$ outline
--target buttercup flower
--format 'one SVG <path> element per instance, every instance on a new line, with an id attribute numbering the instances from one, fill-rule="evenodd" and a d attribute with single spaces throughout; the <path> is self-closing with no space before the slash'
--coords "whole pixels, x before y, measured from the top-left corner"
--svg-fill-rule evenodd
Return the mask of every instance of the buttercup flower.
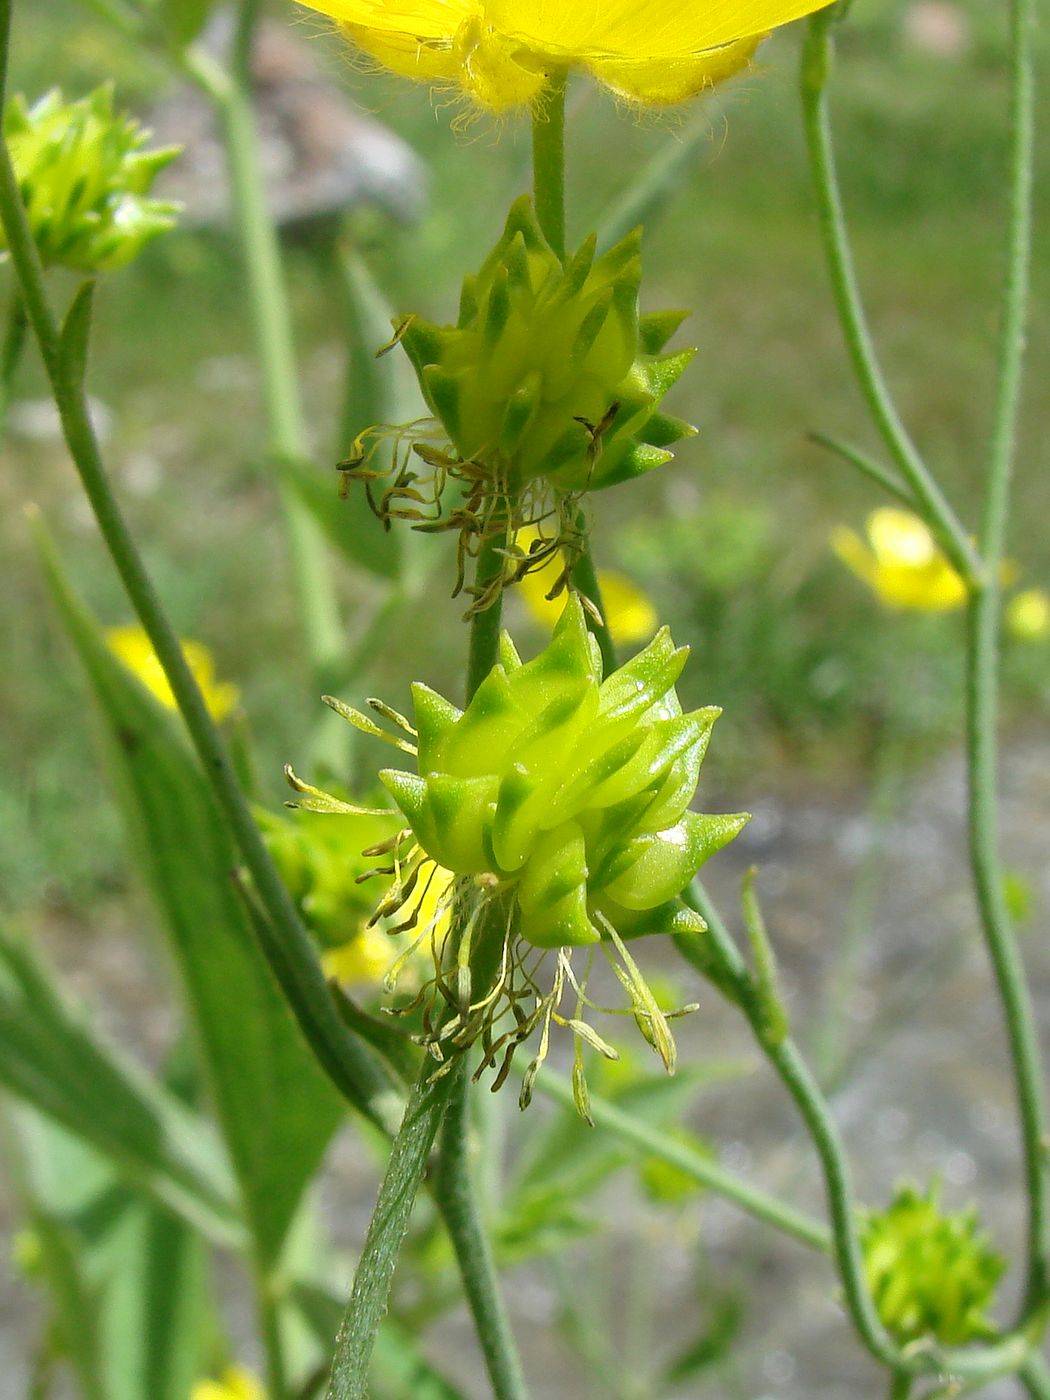
<path id="1" fill-rule="evenodd" d="M 481 106 L 498 112 L 537 101 L 553 75 L 580 67 L 623 98 L 646 105 L 671 105 L 695 96 L 746 66 L 760 41 L 774 28 L 821 8 L 831 0 L 644 0 L 600 0 L 596 3 L 568 3 L 564 0 L 302 0 L 308 7 L 335 18 L 350 43 L 388 69 L 420 82 L 459 91 Z"/>
<path id="2" fill-rule="evenodd" d="M 948 1347 L 991 1336 L 994 1330 L 986 1316 L 1006 1264 L 981 1232 L 974 1208 L 950 1215 L 940 1207 L 938 1186 L 934 1183 L 924 1195 L 911 1186 L 901 1187 L 887 1210 L 867 1214 L 862 1226 L 862 1244 L 869 1283 L 882 1323 L 901 1346 L 925 1338 L 931 1338 Z"/>
<path id="3" fill-rule="evenodd" d="M 250 1372 L 238 1366 L 232 1366 L 225 1371 L 220 1379 L 199 1381 L 194 1385 L 190 1395 L 190 1400 L 266 1400 L 266 1391 L 257 1378 Z"/>
<path id="4" fill-rule="evenodd" d="M 177 710 L 175 699 L 160 662 L 145 631 L 140 626 L 132 625 L 107 630 L 106 638 L 111 650 L 166 709 Z M 182 639 L 183 654 L 200 689 L 211 717 L 217 722 L 224 720 L 238 707 L 241 693 L 233 683 L 217 681 L 215 674 L 215 664 L 211 652 L 199 642 Z"/>
<path id="5" fill-rule="evenodd" d="M 871 513 L 866 525 L 867 543 L 852 529 L 840 526 L 831 534 L 832 547 L 840 559 L 865 582 L 885 605 L 893 609 L 934 612 L 952 611 L 964 606 L 967 598 L 967 586 L 942 553 L 925 523 L 909 512 L 894 508 L 880 508 Z"/>
<path id="6" fill-rule="evenodd" d="M 1006 625 L 1010 634 L 1018 640 L 1036 642 L 1050 638 L 1050 596 L 1043 589 L 1029 589 L 1016 594 L 1006 607 Z"/>
<path id="7" fill-rule="evenodd" d="M 113 111 L 112 87 L 106 85 L 80 101 L 66 103 L 59 91 L 52 91 L 30 108 L 16 96 L 4 113 L 4 128 L 33 236 L 45 265 L 61 265 L 88 273 L 109 270 L 129 263 L 149 241 L 173 226 L 179 206 L 149 197 L 149 192 L 158 173 L 179 154 L 177 147 L 151 151 L 144 150 L 149 134 L 134 120 Z"/>
<path id="8" fill-rule="evenodd" d="M 416 758 L 416 772 L 388 768 L 379 775 L 407 822 L 404 832 L 371 854 L 390 856 L 391 891 L 373 915 L 373 922 L 409 909 L 403 924 L 434 944 L 435 974 L 424 1042 L 440 1060 L 449 1045 L 461 1050 L 480 1039 L 486 1051 L 482 1069 L 504 1051 L 503 1080 L 515 1048 L 540 1026 L 542 1060 L 553 1020 L 602 1053 L 615 1055 L 584 1022 L 586 974 L 577 980 L 569 955 L 573 948 L 603 945 L 615 951 L 613 965 L 631 1000 L 630 1013 L 670 1070 L 675 1054 L 666 1020 L 624 943 L 648 933 L 701 933 L 705 925 L 678 897 L 702 863 L 735 836 L 747 820 L 745 815 L 706 816 L 689 810 L 718 709 L 683 713 L 674 688 L 688 656 L 663 630 L 631 661 L 603 680 L 601 658 L 576 595 L 571 596 L 547 649 L 524 664 L 504 633 L 498 662 L 463 712 L 422 684 L 413 686 L 415 726 L 376 701 L 372 704 L 410 738 L 389 735 L 390 742 Z M 440 870 L 456 877 L 428 922 L 420 919 L 421 899 Z M 474 940 L 491 943 L 494 928 L 502 950 L 479 986 L 475 984 Z M 556 953 L 553 986 L 545 991 L 535 981 L 546 949 Z M 379 726 L 335 700 L 328 702 L 353 723 L 375 734 Z M 339 803 L 299 783 L 318 810 L 338 811 Z M 577 997 L 576 1014 L 566 1019 L 558 1009 L 571 986 Z M 451 912 L 448 938 L 433 940 L 434 923 Z M 493 1033 L 508 1011 L 515 1017 L 509 1030 Z M 576 1101 L 586 1113 L 582 1087 Z"/>

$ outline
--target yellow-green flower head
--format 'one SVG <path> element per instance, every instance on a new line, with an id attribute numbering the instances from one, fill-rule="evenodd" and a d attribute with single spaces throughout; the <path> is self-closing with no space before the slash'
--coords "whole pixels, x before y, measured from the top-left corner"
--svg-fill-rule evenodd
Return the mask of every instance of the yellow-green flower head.
<path id="1" fill-rule="evenodd" d="M 190 1394 L 190 1400 L 266 1400 L 266 1390 L 258 1379 L 251 1372 L 239 1366 L 230 1366 L 219 1379 L 205 1379 L 195 1383 Z"/>
<path id="2" fill-rule="evenodd" d="M 60 265 L 88 273 L 114 269 L 129 263 L 149 241 L 174 226 L 178 205 L 151 198 L 149 192 L 158 173 L 178 155 L 178 149 L 144 150 L 149 135 L 134 119 L 114 112 L 112 89 L 108 84 L 81 100 L 67 103 L 56 89 L 29 108 L 19 96 L 11 100 L 4 115 L 4 128 L 33 236 L 45 265 Z"/>
<path id="3" fill-rule="evenodd" d="M 161 664 L 145 631 L 136 625 L 108 629 L 106 639 L 111 650 L 165 708 L 176 711 L 177 704 Z M 226 719 L 239 706 L 240 692 L 234 684 L 217 680 L 214 659 L 209 649 L 194 640 L 183 639 L 181 643 L 184 657 L 197 683 L 211 717 L 218 723 Z"/>
<path id="4" fill-rule="evenodd" d="M 830 0 L 644 0 L 468 0 L 302 0 L 308 7 L 335 18 L 348 39 L 362 52 L 396 73 L 424 83 L 461 92 L 478 105 L 498 112 L 538 101 L 553 76 L 578 67 L 622 97 L 647 106 L 674 104 L 695 96 L 746 66 L 759 42 L 774 28 L 821 8 Z"/>
<path id="5" fill-rule="evenodd" d="M 504 233 L 477 276 L 465 281 L 458 325 L 441 327 L 413 316 L 400 337 L 419 378 L 424 395 L 463 462 L 488 467 L 513 494 L 541 477 L 563 492 L 600 489 L 640 475 L 671 459 L 668 445 L 694 432 L 692 426 L 658 412 L 659 402 L 692 360 L 695 350 L 659 354 L 684 317 L 678 312 L 639 318 L 640 232 L 633 233 L 599 259 L 593 237 L 565 267 L 544 238 L 528 197 L 513 205 Z"/>
<path id="6" fill-rule="evenodd" d="M 524 665 L 504 634 L 501 658 L 463 712 L 420 683 L 413 688 L 418 745 L 418 773 L 389 769 L 380 774 L 426 856 L 457 875 L 481 877 L 514 895 L 523 940 L 542 948 L 597 944 L 611 925 L 622 938 L 703 927 L 676 898 L 704 861 L 736 835 L 747 820 L 744 816 L 704 816 L 689 810 L 718 709 L 703 709 L 684 715 L 675 691 L 688 651 L 675 648 L 666 628 L 634 659 L 603 680 L 601 659 L 575 595 L 569 602 L 547 649 Z"/>
<path id="7" fill-rule="evenodd" d="M 941 1209 L 937 1183 L 923 1195 L 910 1185 L 900 1188 L 887 1210 L 867 1214 L 862 1227 L 862 1243 L 868 1280 L 882 1323 L 901 1346 L 928 1337 L 948 1347 L 991 1336 L 994 1330 L 986 1315 L 1006 1265 L 981 1232 L 974 1208 L 951 1215 Z"/>
<path id="8" fill-rule="evenodd" d="M 850 529 L 841 526 L 832 533 L 831 542 L 835 553 L 860 578 L 864 581 L 887 607 L 899 610 L 938 612 L 952 611 L 964 607 L 967 597 L 966 584 L 943 554 L 925 523 L 912 513 L 888 506 L 871 512 L 866 525 L 867 541 Z"/>

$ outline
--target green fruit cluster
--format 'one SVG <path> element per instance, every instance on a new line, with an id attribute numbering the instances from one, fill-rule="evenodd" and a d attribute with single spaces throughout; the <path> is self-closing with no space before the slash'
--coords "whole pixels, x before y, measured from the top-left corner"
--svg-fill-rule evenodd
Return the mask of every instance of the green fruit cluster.
<path id="1" fill-rule="evenodd" d="M 416 370 L 425 398 L 463 460 L 492 468 L 511 494 L 542 476 L 567 493 L 607 487 L 643 474 L 671 459 L 669 445 L 695 431 L 689 424 L 659 412 L 659 403 L 693 358 L 694 350 L 660 354 L 685 316 L 675 312 L 639 317 L 638 300 L 641 275 L 640 232 L 633 233 L 598 259 L 593 236 L 565 266 L 542 233 L 528 197 L 513 205 L 502 237 L 478 274 L 464 284 L 458 324 L 442 327 L 415 316 L 404 325 L 400 339 Z"/>
<path id="2" fill-rule="evenodd" d="M 12 99 L 4 113 L 4 129 L 33 237 L 45 266 L 58 265 L 89 273 L 114 269 L 130 262 L 149 241 L 173 226 L 179 206 L 152 198 L 148 194 L 159 172 L 178 155 L 178 148 L 144 151 L 148 135 L 134 119 L 114 112 L 112 88 L 107 84 L 81 100 L 67 103 L 56 89 L 29 108 L 19 96 Z"/>
<path id="3" fill-rule="evenodd" d="M 418 773 L 389 769 L 380 774 L 426 855 L 457 875 L 488 876 L 502 887 L 513 888 L 523 939 L 544 948 L 598 943 L 611 925 L 622 938 L 699 929 L 704 925 L 676 898 L 702 863 L 740 831 L 746 816 L 704 816 L 689 810 L 718 709 L 707 708 L 684 715 L 675 690 L 688 650 L 676 648 L 664 628 L 640 654 L 603 680 L 601 659 L 578 599 L 572 596 L 546 650 L 524 665 L 505 634 L 500 659 L 463 712 L 421 683 L 413 687 L 418 744 Z"/>

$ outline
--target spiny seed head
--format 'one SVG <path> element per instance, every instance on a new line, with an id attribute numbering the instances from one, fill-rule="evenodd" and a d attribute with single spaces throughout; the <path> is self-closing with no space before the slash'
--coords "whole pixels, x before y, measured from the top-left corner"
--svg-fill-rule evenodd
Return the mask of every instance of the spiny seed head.
<path id="1" fill-rule="evenodd" d="M 564 266 L 541 231 L 528 197 L 514 203 L 502 237 L 478 274 L 464 283 L 458 324 L 441 327 L 414 316 L 399 336 L 413 364 L 428 403 L 463 460 L 488 464 L 513 492 L 542 476 L 558 489 L 573 492 L 606 487 L 639 476 L 672 458 L 667 446 L 696 431 L 688 424 L 658 412 L 660 402 L 696 352 L 660 353 L 683 319 L 679 312 L 639 317 L 640 232 L 635 232 L 599 258 L 594 237 Z"/>
<path id="2" fill-rule="evenodd" d="M 936 1182 L 923 1194 L 910 1185 L 901 1186 L 886 1211 L 867 1213 L 862 1226 L 862 1242 L 867 1275 L 880 1318 L 891 1335 L 903 1345 L 928 1337 L 946 1346 L 957 1346 L 994 1334 L 985 1312 L 992 1302 L 1006 1263 L 981 1231 L 975 1208 L 952 1214 L 942 1210 Z"/>
<path id="3" fill-rule="evenodd" d="M 112 87 L 106 84 L 82 100 L 67 103 L 56 89 L 29 108 L 21 97 L 13 97 L 4 114 L 4 129 L 33 237 L 44 265 L 59 265 L 90 273 L 114 269 L 129 263 L 145 244 L 174 225 L 178 205 L 151 198 L 149 192 L 159 172 L 179 154 L 178 149 L 143 150 L 149 135 L 135 120 L 114 111 Z"/>
<path id="4" fill-rule="evenodd" d="M 707 708 L 684 714 L 674 689 L 687 657 L 664 628 L 642 652 L 603 681 L 601 658 L 578 599 L 572 596 L 546 650 L 524 665 L 505 634 L 500 659 L 463 712 L 424 685 L 414 686 L 418 773 L 387 769 L 381 776 L 423 851 L 440 865 L 460 876 L 487 874 L 515 896 L 523 939 L 542 948 L 597 944 L 610 924 L 622 938 L 703 927 L 676 898 L 703 862 L 740 832 L 746 816 L 704 816 L 689 810 L 718 709 Z"/>

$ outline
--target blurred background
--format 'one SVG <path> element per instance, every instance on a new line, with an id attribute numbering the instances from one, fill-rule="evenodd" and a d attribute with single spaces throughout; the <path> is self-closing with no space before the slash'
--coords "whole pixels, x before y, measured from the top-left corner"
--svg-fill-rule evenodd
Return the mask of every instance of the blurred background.
<path id="1" fill-rule="evenodd" d="M 991 1183 L 990 1219 L 1009 1251 L 1018 1222 L 1007 1184 L 1015 1162 L 998 1028 L 962 876 L 959 615 L 891 614 L 834 557 L 828 535 L 841 523 L 861 530 L 876 493 L 809 436 L 823 431 L 879 453 L 844 357 L 817 238 L 796 99 L 797 34 L 787 31 L 761 50 L 756 70 L 695 109 L 640 119 L 581 83 L 570 94 L 570 241 L 610 216 L 641 165 L 680 155 L 682 181 L 647 234 L 644 308 L 693 308 L 679 341 L 700 347 L 671 404 L 701 429 L 666 468 L 592 505 L 599 563 L 628 575 L 693 652 L 682 700 L 725 708 L 704 773 L 705 809 L 752 809 L 756 821 L 710 878 L 731 903 L 740 869 L 756 860 L 803 1040 L 826 1052 L 867 1189 L 884 1199 L 898 1175 L 942 1173 L 952 1203 Z M 81 4 L 51 0 L 17 7 L 12 89 L 34 98 L 57 83 L 72 98 L 104 81 L 166 141 L 194 141 L 169 178 L 188 209 L 182 226 L 101 287 L 91 387 L 105 450 L 136 532 L 177 627 L 212 649 L 220 676 L 240 686 L 266 802 L 282 801 L 282 763 L 302 765 L 319 704 L 296 628 L 284 542 L 263 453 L 265 431 L 240 252 L 225 224 L 220 153 L 197 104 Z M 905 418 L 968 524 L 975 524 L 991 404 L 1002 243 L 1007 91 L 1003 7 L 967 0 L 858 0 L 842 32 L 834 104 L 844 186 L 871 316 Z M 284 238 L 313 454 L 325 482 L 356 431 L 345 267 L 348 246 L 395 310 L 451 319 L 461 281 L 497 238 L 509 200 L 527 186 L 528 134 L 522 123 L 478 121 L 457 135 L 425 90 L 356 69 L 314 17 L 275 2 L 258 66 L 264 138 Z M 150 949 L 133 936 L 150 914 L 130 878 L 119 823 L 96 752 L 84 685 L 52 617 L 31 551 L 22 508 L 35 500 L 58 532 L 66 566 L 107 625 L 131 619 L 67 460 L 33 357 L 19 377 L 0 482 L 0 540 L 5 602 L 0 619 L 0 910 L 45 942 L 103 1025 L 157 1061 L 171 1032 Z M 698 1305 L 709 1336 L 675 1395 L 844 1399 L 876 1391 L 840 1320 L 824 1266 L 693 1195 L 657 1219 L 634 1183 L 626 1240 L 658 1306 L 629 1338 L 643 1399 L 645 1360 L 688 1350 Z M 1007 831 L 1016 909 L 1036 930 L 1045 916 L 1050 643 L 1011 636 L 1006 645 Z M 1050 586 L 1046 384 L 1050 375 L 1050 143 L 1041 142 L 1030 376 L 1011 549 L 1018 588 Z M 731 1166 L 820 1203 L 810 1159 L 792 1148 L 795 1124 L 762 1074 L 741 1085 L 736 1070 L 690 1108 L 690 1120 Z M 514 1304 L 546 1396 L 586 1395 L 578 1361 L 589 1320 L 570 1317 L 568 1279 L 605 1274 L 620 1235 L 601 1228 L 627 1187 L 617 1178 L 583 1255 L 558 1242 L 558 1269 L 525 1270 Z M 373 691 L 402 706 L 413 677 L 455 695 L 465 646 L 461 608 L 431 587 L 409 624 L 376 639 Z M 684 1055 L 752 1064 L 746 1041 L 710 995 L 683 1033 Z M 331 1207 L 349 1243 L 366 1220 L 371 1176 L 347 1146 Z M 0 1278 L 0 1350 L 17 1360 L 0 1368 L 0 1397 L 20 1397 L 15 1319 L 33 1311 L 22 1290 Z M 364 636 L 380 595 L 371 576 L 341 566 L 340 588 L 356 638 Z M 444 1330 L 435 1345 L 470 1382 L 469 1343 Z M 513 600 L 508 616 L 525 649 L 542 644 L 541 627 Z M 1026 943 L 1041 987 L 1050 988 L 1050 960 L 1036 935 Z M 745 1336 L 742 1360 L 726 1362 L 718 1328 Z M 891 1044 L 875 1072 L 865 1047 Z M 636 1312 L 614 1287 L 604 1306 Z M 898 1027 L 918 1007 L 922 1032 Z"/>

